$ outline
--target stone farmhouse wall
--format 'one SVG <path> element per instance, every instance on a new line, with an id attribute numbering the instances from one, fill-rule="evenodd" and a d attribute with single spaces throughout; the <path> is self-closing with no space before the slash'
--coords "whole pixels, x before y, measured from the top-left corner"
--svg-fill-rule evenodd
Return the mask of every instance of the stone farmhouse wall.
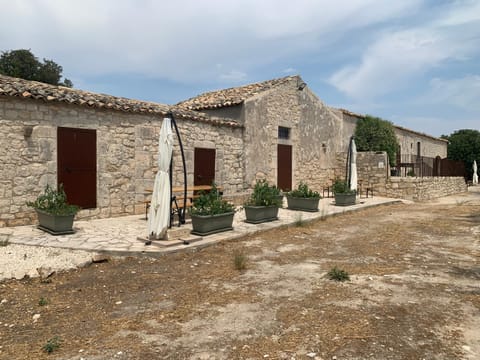
<path id="1" fill-rule="evenodd" d="M 277 144 L 292 145 L 292 187 L 296 187 L 300 181 L 306 182 L 315 190 L 319 191 L 334 175 L 335 154 L 338 150 L 339 136 L 338 128 L 341 122 L 307 87 L 302 90 L 298 89 L 297 79 L 292 80 L 245 101 L 244 121 L 245 131 L 244 139 L 245 153 L 245 181 L 247 185 L 253 184 L 257 178 L 265 178 L 276 184 L 277 170 Z M 290 139 L 278 139 L 278 126 L 290 128 Z"/>
<path id="2" fill-rule="evenodd" d="M 340 122 L 340 126 L 338 130 L 339 136 L 341 140 L 340 146 L 341 146 L 339 151 L 347 151 L 349 144 L 351 136 L 355 133 L 356 125 L 359 118 L 352 113 L 348 112 L 335 108 L 329 108 L 338 118 L 344 120 Z"/>
<path id="3" fill-rule="evenodd" d="M 156 115 L 149 115 L 58 103 L 11 97 L 0 97 L 0 227 L 33 223 L 37 217 L 34 211 L 26 206 L 24 202 L 34 200 L 47 184 L 57 185 L 57 127 L 95 129 L 97 133 L 97 209 L 81 210 L 77 218 L 99 218 L 143 213 L 146 209 L 143 202 L 146 198 L 145 189 L 152 188 L 157 169 L 158 137 L 163 117 Z M 193 181 L 193 147 L 199 144 L 214 146 L 217 150 L 216 178 L 226 193 L 239 191 L 243 185 L 243 176 L 242 129 L 220 126 L 188 120 L 179 120 L 178 125 L 186 151 L 188 182 Z M 174 147 L 174 164 L 173 179 L 175 185 L 181 185 L 183 181 L 180 153 L 177 140 Z M 29 137 L 24 136 L 24 126 L 32 127 L 33 131 Z"/>
<path id="4" fill-rule="evenodd" d="M 345 149 L 341 129 L 343 122 L 329 107 L 325 106 L 309 88 L 298 89 L 300 77 L 294 77 L 268 90 L 259 92 L 257 95 L 247 98 L 242 104 L 211 109 L 202 109 L 201 111 L 213 116 L 224 117 L 234 120 L 243 125 L 244 177 L 243 187 L 246 192 L 254 186 L 256 179 L 265 179 L 274 184 L 277 184 L 278 164 L 277 144 L 292 145 L 292 187 L 296 187 L 300 181 L 307 182 L 313 189 L 321 191 L 322 187 L 327 185 L 335 175 L 336 153 Z M 290 128 L 290 139 L 279 139 L 277 130 L 280 126 Z"/>
<path id="5" fill-rule="evenodd" d="M 395 133 L 400 146 L 400 151 L 402 155 L 416 155 L 434 158 L 438 156 L 445 159 L 447 156 L 447 146 L 448 142 L 445 140 L 439 139 L 420 133 L 397 126 L 395 126 Z M 417 153 L 417 144 L 420 143 L 420 154 Z"/>
<path id="6" fill-rule="evenodd" d="M 222 187 L 224 194 L 231 198 L 244 191 L 244 165 L 245 157 L 243 149 L 243 128 L 238 127 L 234 128 L 219 126 L 214 126 L 210 124 L 188 121 L 179 120 L 177 122 L 184 149 L 187 172 L 187 184 L 192 185 L 194 182 L 194 148 L 201 148 L 216 149 L 215 166 L 215 182 Z M 176 139 L 173 154 L 173 182 L 174 186 L 179 186 L 183 185 L 183 172 L 180 148 Z"/>

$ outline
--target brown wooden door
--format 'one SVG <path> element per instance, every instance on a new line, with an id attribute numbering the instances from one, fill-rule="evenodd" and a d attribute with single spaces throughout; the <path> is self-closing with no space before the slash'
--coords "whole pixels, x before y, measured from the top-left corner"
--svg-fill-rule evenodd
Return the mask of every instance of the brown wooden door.
<path id="1" fill-rule="evenodd" d="M 96 130 L 67 128 L 59 127 L 57 133 L 58 184 L 63 184 L 67 197 L 69 203 L 77 205 L 85 209 L 96 207 Z"/>
<path id="2" fill-rule="evenodd" d="M 215 149 L 195 148 L 194 157 L 194 185 L 210 185 L 214 182 L 215 178 Z"/>
<path id="3" fill-rule="evenodd" d="M 278 144 L 277 153 L 277 185 L 282 191 L 287 191 L 291 190 L 292 186 L 292 145 L 286 145 Z"/>

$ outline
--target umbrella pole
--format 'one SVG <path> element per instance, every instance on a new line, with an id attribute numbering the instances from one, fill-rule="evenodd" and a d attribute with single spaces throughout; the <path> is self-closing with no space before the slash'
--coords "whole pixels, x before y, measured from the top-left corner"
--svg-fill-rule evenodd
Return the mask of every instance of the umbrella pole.
<path id="1" fill-rule="evenodd" d="M 184 151 L 182 142 L 178 128 L 174 117 L 172 112 L 169 112 L 169 116 L 172 120 L 172 124 L 175 130 L 179 143 L 181 154 L 183 167 L 184 183 L 183 209 L 180 216 L 179 223 L 185 224 L 185 215 L 187 196 L 187 180 L 186 165 Z M 170 181 L 170 193 L 172 193 L 172 181 Z M 170 179 L 172 179 L 172 172 L 170 169 Z M 171 201 L 170 203 L 170 208 L 171 206 Z"/>
<path id="2" fill-rule="evenodd" d="M 350 164 L 351 158 L 351 151 L 353 135 L 350 139 L 347 153 L 346 170 L 346 182 L 349 189 L 350 189 L 351 185 L 351 168 Z"/>

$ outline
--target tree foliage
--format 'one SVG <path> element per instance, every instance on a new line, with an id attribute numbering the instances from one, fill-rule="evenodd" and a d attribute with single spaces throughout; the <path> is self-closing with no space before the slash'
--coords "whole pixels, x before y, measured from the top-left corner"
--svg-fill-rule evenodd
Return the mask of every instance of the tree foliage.
<path id="1" fill-rule="evenodd" d="M 68 79 L 65 78 L 63 82 L 61 81 L 63 68 L 52 60 L 43 59 L 43 62 L 39 61 L 30 50 L 24 49 L 17 49 L 19 50 L 3 51 L 0 57 L 0 74 L 15 77 L 42 82 L 55 85 L 59 85 L 69 87 L 73 87 L 73 83 Z"/>
<path id="2" fill-rule="evenodd" d="M 471 178 L 473 173 L 472 165 L 475 159 L 480 166 L 480 131 L 469 129 L 456 130 L 452 135 L 441 136 L 449 141 L 447 152 L 448 159 L 464 161 L 469 178 Z"/>
<path id="3" fill-rule="evenodd" d="M 399 145 L 395 133 L 394 128 L 392 123 L 377 117 L 373 117 L 368 115 L 366 117 L 358 121 L 355 132 L 355 141 L 358 151 L 385 151 L 388 155 L 390 166 L 396 166 L 396 153 Z"/>

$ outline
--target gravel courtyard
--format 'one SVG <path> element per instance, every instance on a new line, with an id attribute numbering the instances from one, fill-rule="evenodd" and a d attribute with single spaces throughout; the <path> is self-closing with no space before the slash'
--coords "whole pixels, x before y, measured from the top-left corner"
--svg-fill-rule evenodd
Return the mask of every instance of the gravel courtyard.
<path id="1" fill-rule="evenodd" d="M 480 359 L 480 192 L 471 192 L 465 196 L 424 203 L 388 205 L 271 231 L 195 251 L 167 255 L 159 258 L 113 258 L 108 261 L 42 278 L 4 281 L 0 283 L 0 359 L 354 359 Z M 341 282 L 330 280 L 325 274 L 335 266 L 348 272 L 351 281 Z M 243 257 L 247 268 L 239 271 L 234 263 Z"/>

